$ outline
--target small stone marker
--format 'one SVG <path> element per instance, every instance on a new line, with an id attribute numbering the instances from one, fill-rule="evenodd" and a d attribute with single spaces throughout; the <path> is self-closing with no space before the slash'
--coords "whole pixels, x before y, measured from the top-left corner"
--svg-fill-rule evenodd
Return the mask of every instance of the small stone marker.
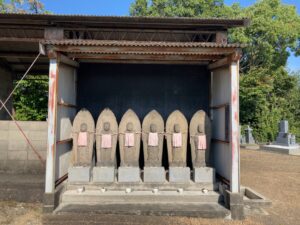
<path id="1" fill-rule="evenodd" d="M 255 144 L 255 141 L 252 134 L 253 129 L 251 129 L 249 125 L 248 125 L 246 129 L 245 130 L 245 142 L 248 144 Z"/>
<path id="2" fill-rule="evenodd" d="M 172 183 L 186 183 L 190 182 L 190 168 L 186 167 L 187 146 L 187 142 L 188 124 L 186 119 L 180 111 L 176 110 L 177 111 L 172 112 L 168 118 L 166 124 L 166 134 L 168 153 L 168 159 L 170 167 L 169 168 L 169 181 Z"/>
<path id="3" fill-rule="evenodd" d="M 209 167 L 210 163 L 209 161 L 211 134 L 211 126 L 209 118 L 203 110 L 198 110 L 193 116 L 190 122 L 189 130 L 190 132 L 190 141 L 192 154 L 193 172 L 193 181 L 196 183 L 215 183 L 215 172 L 214 168 Z M 202 141 L 199 137 L 205 137 L 206 144 L 199 145 L 199 142 Z"/>
<path id="4" fill-rule="evenodd" d="M 153 110 L 148 113 L 145 117 L 143 121 L 142 128 L 142 138 L 143 142 L 144 160 L 145 164 L 144 171 L 144 182 L 149 183 L 165 183 L 165 171 L 162 165 L 163 144 L 164 138 L 164 123 L 163 119 L 157 111 Z"/>
<path id="5" fill-rule="evenodd" d="M 93 118 L 89 111 L 85 109 L 81 109 L 77 114 L 73 122 L 72 134 L 73 142 L 73 148 L 72 150 L 74 155 L 73 160 L 74 158 L 73 166 L 68 169 L 68 181 L 72 183 L 80 183 L 89 182 L 91 177 L 92 164 L 92 160 L 94 141 L 95 126 Z"/>
<path id="6" fill-rule="evenodd" d="M 120 151 L 121 165 L 118 170 L 118 182 L 140 182 L 139 156 L 140 152 L 141 130 L 141 124 L 139 119 L 133 110 L 129 109 L 123 116 L 120 123 L 119 128 L 119 147 Z"/>

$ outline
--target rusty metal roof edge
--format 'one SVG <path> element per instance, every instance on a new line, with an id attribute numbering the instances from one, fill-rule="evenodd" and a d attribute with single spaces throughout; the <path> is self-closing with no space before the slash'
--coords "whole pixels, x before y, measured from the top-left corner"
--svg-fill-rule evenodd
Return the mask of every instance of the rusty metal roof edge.
<path id="1" fill-rule="evenodd" d="M 41 14 L 19 13 L 0 13 L 0 18 L 6 18 L 23 19 L 25 16 L 29 19 L 61 19 L 65 18 L 72 19 L 75 21 L 75 19 L 81 19 L 83 18 L 89 20 L 85 22 L 89 22 L 92 20 L 100 20 L 100 22 L 114 22 L 112 21 L 120 22 L 124 21 L 125 22 L 143 23 L 152 22 L 181 23 L 190 22 L 201 25 L 209 25 L 214 26 L 225 25 L 234 27 L 235 26 L 248 26 L 250 20 L 247 18 L 236 18 L 232 19 L 228 18 L 211 18 L 189 17 L 168 17 L 134 16 L 102 16 L 96 15 L 62 14 Z M 81 21 L 84 22 L 86 21 Z"/>
<path id="2" fill-rule="evenodd" d="M 41 42 L 41 44 L 47 45 L 68 46 L 66 45 L 73 46 L 122 46 L 143 47 L 209 47 L 230 48 L 241 48 L 246 47 L 246 45 L 237 43 L 231 44 L 223 44 L 211 42 L 158 42 L 136 41 L 121 41 L 99 40 L 46 40 Z"/>

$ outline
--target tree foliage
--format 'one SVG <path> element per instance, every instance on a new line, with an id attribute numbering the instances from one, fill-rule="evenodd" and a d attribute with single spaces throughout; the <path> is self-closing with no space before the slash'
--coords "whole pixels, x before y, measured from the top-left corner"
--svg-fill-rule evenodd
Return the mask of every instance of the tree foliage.
<path id="1" fill-rule="evenodd" d="M 0 13 L 24 13 L 29 12 L 37 14 L 46 12 L 44 8 L 44 6 L 42 2 L 38 0 L 0 0 Z"/>
<path id="2" fill-rule="evenodd" d="M 37 76 L 28 76 L 27 79 L 21 81 L 19 86 L 16 90 L 13 95 L 13 106 L 15 111 L 15 115 L 14 115 L 17 120 L 28 121 L 36 121 L 45 120 L 47 116 L 48 89 L 48 76 L 41 76 L 35 75 Z"/>
<path id="3" fill-rule="evenodd" d="M 241 60 L 240 101 L 240 118 L 242 124 L 250 124 L 254 129 L 254 133 L 258 141 L 273 141 L 278 130 L 278 122 L 282 119 L 288 119 L 290 123 L 291 131 L 295 133 L 300 137 L 300 96 L 299 76 L 296 74 L 292 74 L 285 68 L 287 64 L 287 60 L 290 54 L 300 55 L 300 17 L 297 13 L 295 6 L 283 4 L 280 0 L 259 0 L 254 4 L 243 9 L 239 4 L 234 4 L 230 6 L 225 5 L 223 0 L 136 0 L 131 6 L 130 11 L 131 15 L 138 16 L 151 16 L 196 17 L 249 18 L 251 21 L 251 25 L 245 28 L 237 28 L 229 31 L 229 38 L 230 42 L 244 43 L 248 46 L 243 51 L 243 56 Z"/>

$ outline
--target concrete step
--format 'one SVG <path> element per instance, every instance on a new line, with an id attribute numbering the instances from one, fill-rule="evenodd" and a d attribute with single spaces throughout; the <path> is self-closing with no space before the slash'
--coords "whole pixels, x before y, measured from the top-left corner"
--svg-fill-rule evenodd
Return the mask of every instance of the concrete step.
<path id="1" fill-rule="evenodd" d="M 103 222 L 106 221 L 108 222 L 103 224 L 113 224 L 117 218 L 123 215 L 132 215 L 126 219 L 126 217 L 121 220 L 124 223 L 116 223 L 119 224 L 131 224 L 129 220 L 137 216 L 185 216 L 190 217 L 213 218 L 225 218 L 230 216 L 230 211 L 220 204 L 214 203 L 188 204 L 184 203 L 154 204 L 156 203 L 148 204 L 143 204 L 109 204 L 99 205 L 65 204 L 61 204 L 52 216 L 48 216 L 45 224 L 94 224 L 93 221 Z M 59 222 L 67 221 L 69 223 L 59 223 Z"/>
<path id="2" fill-rule="evenodd" d="M 130 187 L 134 189 L 135 190 L 150 190 L 154 188 L 158 188 L 161 190 L 165 190 L 167 191 L 172 190 L 176 190 L 179 188 L 184 188 L 185 190 L 196 191 L 201 191 L 204 187 L 204 189 L 218 191 L 219 182 L 211 183 L 195 183 L 191 181 L 192 182 L 186 183 L 188 184 L 176 183 L 172 183 L 167 182 L 160 184 L 142 183 L 144 182 L 138 183 L 118 183 L 118 182 L 102 184 L 97 183 L 97 184 L 90 182 L 91 183 L 80 184 L 68 183 L 67 186 L 67 190 L 76 190 L 81 187 L 84 186 L 86 190 L 99 190 L 103 188 L 103 187 L 108 189 L 111 190 L 123 190 L 126 188 Z"/>
<path id="3" fill-rule="evenodd" d="M 125 193 L 125 190 L 121 191 L 110 191 L 102 192 L 98 190 L 87 190 L 81 193 L 76 190 L 68 190 L 63 193 L 62 198 L 62 203 L 67 204 L 130 204 L 136 204 L 141 203 L 145 204 L 162 203 L 200 203 L 215 203 L 222 202 L 222 196 L 218 193 L 214 191 L 208 191 L 208 193 L 204 193 L 201 191 L 184 191 L 180 193 L 176 191 L 159 191 L 155 194 L 151 191 L 133 191 L 129 193 Z"/>

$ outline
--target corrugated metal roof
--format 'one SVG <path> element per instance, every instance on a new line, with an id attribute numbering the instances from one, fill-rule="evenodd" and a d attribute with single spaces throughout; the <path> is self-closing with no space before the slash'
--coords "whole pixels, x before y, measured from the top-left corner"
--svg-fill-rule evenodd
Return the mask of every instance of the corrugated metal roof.
<path id="1" fill-rule="evenodd" d="M 42 44 L 48 45 L 67 46 L 105 46 L 114 47 L 112 46 L 121 47 L 175 47 L 201 47 L 214 48 L 212 47 L 221 48 L 242 48 L 246 46 L 247 45 L 241 44 L 224 44 L 209 42 L 157 42 L 135 41 L 118 41 L 96 40 L 47 40 L 42 42 Z"/>
<path id="2" fill-rule="evenodd" d="M 50 14 L 28 14 L 10 13 L 5 14 L 0 14 L 0 25 L 1 23 L 1 19 L 3 23 L 5 19 L 14 19 L 14 24 L 23 24 L 25 23 L 30 24 L 34 24 L 34 21 L 41 20 L 45 20 L 46 24 L 50 25 L 49 20 L 53 23 L 54 22 L 69 22 L 73 23 L 80 22 L 81 24 L 96 23 L 100 23 L 111 24 L 109 25 L 117 27 L 123 24 L 133 25 L 134 24 L 142 24 L 156 26 L 157 24 L 161 24 L 177 26 L 183 25 L 194 26 L 209 26 L 229 28 L 232 27 L 246 26 L 249 25 L 249 20 L 245 18 L 236 19 L 220 18 L 209 18 L 175 17 L 146 17 L 124 16 L 106 16 L 84 15 L 72 15 Z"/>

